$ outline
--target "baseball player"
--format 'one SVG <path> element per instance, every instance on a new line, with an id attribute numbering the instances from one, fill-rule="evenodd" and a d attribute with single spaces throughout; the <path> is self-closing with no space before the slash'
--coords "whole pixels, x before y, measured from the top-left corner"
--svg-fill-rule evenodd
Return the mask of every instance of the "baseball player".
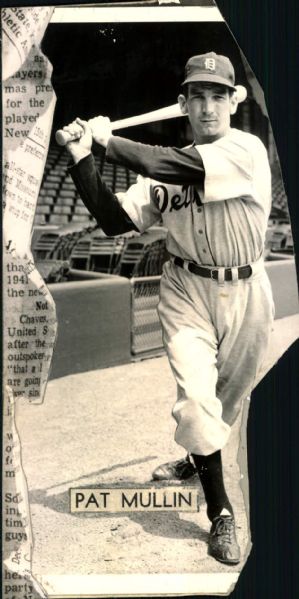
<path id="1" fill-rule="evenodd" d="M 230 127 L 230 117 L 237 111 L 234 70 L 229 58 L 211 52 L 188 59 L 182 91 L 178 98 L 182 112 L 188 115 L 195 142 L 186 149 L 153 147 L 112 136 L 109 119 L 102 117 L 86 122 L 79 119 L 64 129 L 71 134 L 80 125 L 84 131 L 80 140 L 67 144 L 75 164 L 69 170 L 85 204 L 108 236 L 133 229 L 142 232 L 161 219 L 168 230 L 167 247 L 171 259 L 164 265 L 158 310 L 163 329 L 164 341 L 171 367 L 177 383 L 178 394 L 173 413 L 177 426 L 175 440 L 188 451 L 194 465 L 186 460 L 162 465 L 156 477 L 170 478 L 177 474 L 186 477 L 196 468 L 203 488 L 211 527 L 209 538 L 209 554 L 224 564 L 237 564 L 241 558 L 235 531 L 234 513 L 224 485 L 221 452 L 229 438 L 231 427 L 240 411 L 244 399 L 250 394 L 267 350 L 273 319 L 273 303 L 271 289 L 263 264 L 263 251 L 266 228 L 271 206 L 271 178 L 266 149 L 257 137 Z M 106 156 L 109 161 L 120 163 L 142 174 L 127 192 L 114 195 L 102 182 L 91 152 L 92 139 L 106 147 Z"/>

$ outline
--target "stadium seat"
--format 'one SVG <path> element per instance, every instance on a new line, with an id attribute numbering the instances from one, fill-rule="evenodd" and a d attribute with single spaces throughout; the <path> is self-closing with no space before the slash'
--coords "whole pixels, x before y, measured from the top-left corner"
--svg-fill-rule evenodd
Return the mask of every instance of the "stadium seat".
<path id="1" fill-rule="evenodd" d="M 51 210 L 51 207 L 48 205 L 37 205 L 36 210 L 36 214 L 50 214 Z"/>
<path id="2" fill-rule="evenodd" d="M 70 262 L 71 268 L 81 269 L 88 270 L 90 269 L 90 252 L 91 238 L 91 234 L 87 234 L 79 239 L 74 246 L 70 255 Z"/>
<path id="3" fill-rule="evenodd" d="M 43 185 L 43 188 L 46 189 L 54 190 L 58 190 L 60 186 L 60 183 L 46 180 Z"/>
<path id="4" fill-rule="evenodd" d="M 33 249 L 33 255 L 35 260 L 37 261 L 50 258 L 54 256 L 56 248 L 59 242 L 60 238 L 59 233 L 51 231 L 53 232 L 47 232 L 41 235 L 38 240 Z"/>
<path id="5" fill-rule="evenodd" d="M 53 214 L 61 214 L 61 215 L 65 214 L 69 215 L 72 213 L 72 209 L 71 206 L 65 206 L 56 205 L 53 209 Z"/>
<path id="6" fill-rule="evenodd" d="M 76 196 L 76 190 L 74 189 L 67 189 L 63 188 L 65 189 L 60 189 L 59 193 L 59 197 L 62 198 L 67 197 L 71 197 L 75 198 Z"/>
<path id="7" fill-rule="evenodd" d="M 99 232 L 100 233 L 92 235 L 90 247 L 90 269 L 95 271 L 108 273 L 112 274 L 116 271 L 119 260 L 120 260 L 125 241 L 124 237 L 106 237 L 103 233 Z"/>
<path id="8" fill-rule="evenodd" d="M 34 221 L 33 220 L 33 225 L 37 226 L 40 225 L 45 225 L 46 223 L 46 218 L 44 214 L 35 214 Z"/>
<path id="9" fill-rule="evenodd" d="M 54 203 L 54 198 L 51 196 L 44 196 L 42 201 L 42 205 L 47 205 L 52 206 Z"/>
<path id="10" fill-rule="evenodd" d="M 71 208 L 74 204 L 74 198 L 72 197 L 58 197 L 56 201 L 56 206 L 71 206 Z"/>
<path id="11" fill-rule="evenodd" d="M 124 276 L 128 278 L 132 277 L 136 273 L 138 265 L 143 258 L 146 246 L 143 241 L 138 241 L 134 238 L 132 239 L 127 239 L 119 261 L 117 266 L 114 272 L 119 275 Z"/>
<path id="12" fill-rule="evenodd" d="M 51 224 L 55 224 L 59 225 L 62 224 L 66 224 L 68 221 L 68 216 L 64 215 L 51 214 L 49 217 L 49 223 Z"/>
<path id="13" fill-rule="evenodd" d="M 48 174 L 47 179 L 47 183 L 51 182 L 60 184 L 60 178 L 58 174 L 54 172 L 54 174 Z"/>
<path id="14" fill-rule="evenodd" d="M 50 188 L 44 188 L 43 190 L 47 196 L 47 197 L 51 197 L 56 198 L 57 194 L 57 190 Z"/>
<path id="15" fill-rule="evenodd" d="M 79 215 L 83 215 L 87 214 L 88 215 L 90 214 L 88 210 L 85 206 L 76 205 L 74 211 L 74 213 Z"/>

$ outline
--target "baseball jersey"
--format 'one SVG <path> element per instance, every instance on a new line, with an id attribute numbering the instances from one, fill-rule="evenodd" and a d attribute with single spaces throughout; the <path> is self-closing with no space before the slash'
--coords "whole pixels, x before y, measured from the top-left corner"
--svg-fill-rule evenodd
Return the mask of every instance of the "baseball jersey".
<path id="1" fill-rule="evenodd" d="M 230 129 L 226 135 L 212 143 L 199 145 L 180 150 L 173 148 L 163 148 L 141 144 L 113 136 L 108 143 L 107 152 L 107 161 L 120 163 L 142 174 L 126 193 L 118 193 L 117 197 L 127 215 L 141 232 L 161 219 L 168 230 L 167 247 L 170 254 L 207 266 L 237 266 L 255 262 L 263 253 L 265 235 L 271 207 L 271 174 L 266 149 L 258 137 L 236 129 Z"/>

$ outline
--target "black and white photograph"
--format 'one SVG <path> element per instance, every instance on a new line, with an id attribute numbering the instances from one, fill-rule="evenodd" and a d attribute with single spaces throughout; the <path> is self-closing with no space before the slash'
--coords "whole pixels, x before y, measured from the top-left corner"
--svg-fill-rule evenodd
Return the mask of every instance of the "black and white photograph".
<path id="1" fill-rule="evenodd" d="M 299 327 L 296 267 L 292 226 L 281 166 L 262 86 L 215 2 L 202 0 L 194 2 L 150 2 L 2 9 L 3 46 L 4 300 L 4 378 L 7 396 L 4 405 L 4 598 L 28 592 L 33 597 L 215 596 L 232 594 L 252 551 L 250 498 L 252 474 L 248 469 L 248 454 L 254 452 L 247 429 L 256 391 L 298 338 Z"/>

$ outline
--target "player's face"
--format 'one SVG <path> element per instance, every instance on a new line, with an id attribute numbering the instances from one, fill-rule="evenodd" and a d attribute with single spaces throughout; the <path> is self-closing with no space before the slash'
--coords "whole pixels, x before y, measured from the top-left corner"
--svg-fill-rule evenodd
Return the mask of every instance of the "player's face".
<path id="1" fill-rule="evenodd" d="M 199 144 L 213 142 L 226 134 L 230 126 L 230 118 L 236 109 L 236 101 L 233 95 L 230 95 L 228 88 L 222 85 L 198 82 L 188 84 L 188 94 L 186 98 L 183 94 L 179 96 L 179 102 L 183 113 L 188 114 L 190 123 L 192 128 L 195 142 Z"/>

